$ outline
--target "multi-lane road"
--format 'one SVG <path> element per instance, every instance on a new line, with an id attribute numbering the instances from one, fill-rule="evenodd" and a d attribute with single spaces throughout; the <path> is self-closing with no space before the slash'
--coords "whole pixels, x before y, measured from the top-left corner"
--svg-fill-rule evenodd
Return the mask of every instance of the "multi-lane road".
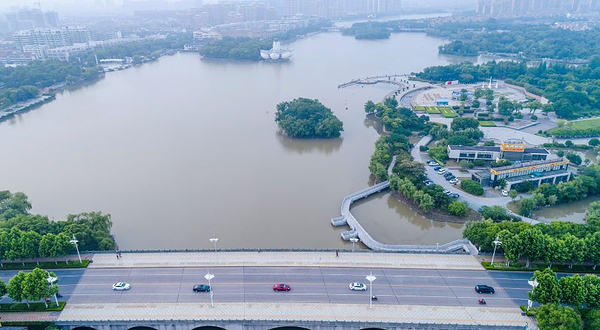
<path id="1" fill-rule="evenodd" d="M 58 277 L 63 298 L 72 304 L 83 303 L 135 303 L 160 302 L 169 303 L 210 302 L 209 293 L 194 293 L 191 288 L 197 284 L 208 284 L 204 276 L 208 271 L 215 276 L 211 281 L 215 302 L 269 302 L 364 303 L 369 302 L 369 291 L 363 292 L 351 291 L 348 286 L 351 282 L 368 283 L 365 277 L 370 272 L 363 268 L 295 267 L 216 267 L 208 269 L 192 267 L 170 268 L 117 268 L 55 271 Z M 476 306 L 478 298 L 485 297 L 489 307 L 513 307 L 526 304 L 528 286 L 527 280 L 531 278 L 532 273 L 455 270 L 390 269 L 374 269 L 373 274 L 378 278 L 374 281 L 373 292 L 377 297 L 376 304 L 423 305 L 446 306 Z M 486 284 L 496 287 L 496 295 L 479 295 L 473 290 L 476 284 Z M 120 292 L 112 291 L 112 284 L 120 281 L 129 282 L 132 287 L 130 291 Z M 286 283 L 292 287 L 291 292 L 274 292 L 271 287 L 276 283 Z M 17 272 L 0 272 L 0 277 L 5 281 Z"/>

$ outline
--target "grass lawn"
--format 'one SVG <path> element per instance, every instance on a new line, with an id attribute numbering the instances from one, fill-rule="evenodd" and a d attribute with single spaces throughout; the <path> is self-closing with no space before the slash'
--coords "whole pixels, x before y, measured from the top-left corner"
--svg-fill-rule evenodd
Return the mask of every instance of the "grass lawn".
<path id="1" fill-rule="evenodd" d="M 595 135 L 598 131 L 600 127 L 600 118 L 593 119 L 571 122 L 567 122 L 564 126 L 560 127 L 553 128 L 547 131 L 550 134 L 560 136 L 564 135 L 567 136 L 587 136 L 588 134 Z M 578 132 L 573 134 L 568 134 L 572 132 Z"/>
<path id="2" fill-rule="evenodd" d="M 432 114 L 439 114 L 442 112 L 436 107 L 426 107 L 426 109 L 427 113 Z"/>
<path id="3" fill-rule="evenodd" d="M 439 108 L 439 110 L 444 117 L 449 118 L 453 118 L 458 117 L 458 116 L 455 111 L 454 111 L 450 108 Z"/>
<path id="4" fill-rule="evenodd" d="M 20 302 L 22 303 L 6 303 L 0 304 L 0 311 L 5 312 L 23 312 L 32 311 L 36 312 L 47 311 L 62 311 L 67 303 L 59 301 L 59 306 L 56 306 L 56 302 L 52 298 L 48 305 L 48 309 L 43 302 L 34 302 L 30 303 L 30 307 L 28 307 L 26 303 Z"/>
<path id="5" fill-rule="evenodd" d="M 496 127 L 496 124 L 492 121 L 481 121 L 479 122 L 482 127 Z"/>
<path id="6" fill-rule="evenodd" d="M 412 110 L 420 112 L 422 111 L 426 111 L 426 107 L 424 106 L 416 106 L 412 108 L 414 109 Z"/>
<path id="7" fill-rule="evenodd" d="M 39 265 L 34 262 L 29 262 L 24 264 L 24 267 L 22 263 L 4 263 L 0 270 L 31 270 L 35 268 L 48 269 L 55 269 L 78 268 L 87 268 L 89 264 L 89 260 L 84 259 L 81 264 L 78 260 L 76 261 L 70 261 L 67 263 L 63 261 L 59 261 L 58 263 L 50 262 L 40 262 Z"/>

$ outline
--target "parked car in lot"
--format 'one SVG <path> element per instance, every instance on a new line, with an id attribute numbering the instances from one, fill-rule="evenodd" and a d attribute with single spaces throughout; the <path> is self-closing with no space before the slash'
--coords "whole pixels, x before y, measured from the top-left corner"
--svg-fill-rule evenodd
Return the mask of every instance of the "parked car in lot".
<path id="1" fill-rule="evenodd" d="M 354 283 L 350 283 L 349 288 L 353 291 L 365 291 L 367 290 L 367 286 L 363 283 L 355 282 Z"/>
<path id="2" fill-rule="evenodd" d="M 118 291 L 123 291 L 128 290 L 132 287 L 131 286 L 129 283 L 123 282 L 116 282 L 118 283 L 114 283 L 112 287 L 114 291 L 115 290 Z"/>
<path id="3" fill-rule="evenodd" d="M 428 180 L 424 180 L 423 183 L 425 186 L 428 186 L 434 183 L 432 181 L 427 179 Z"/>
<path id="4" fill-rule="evenodd" d="M 453 184 L 454 185 L 459 183 L 459 180 L 456 178 L 454 178 L 450 180 L 449 183 Z"/>
<path id="5" fill-rule="evenodd" d="M 449 190 L 444 190 L 444 193 L 448 195 L 448 196 L 452 194 L 453 193 Z"/>
<path id="6" fill-rule="evenodd" d="M 455 193 L 451 193 L 449 196 L 452 198 L 459 198 L 459 194 Z"/>
<path id="7" fill-rule="evenodd" d="M 445 176 L 445 178 L 448 182 L 449 181 L 453 179 L 455 179 L 457 178 L 453 175 L 448 175 L 450 176 Z"/>
<path id="8" fill-rule="evenodd" d="M 448 172 L 444 174 L 444 177 L 453 176 L 455 176 L 450 172 Z"/>
<path id="9" fill-rule="evenodd" d="M 435 161 L 427 161 L 427 164 L 430 166 L 438 166 L 439 164 Z"/>
<path id="10" fill-rule="evenodd" d="M 495 289 L 493 287 L 486 285 L 476 285 L 475 287 L 475 291 L 478 293 L 488 293 L 493 294 L 495 293 Z"/>
<path id="11" fill-rule="evenodd" d="M 437 173 L 441 175 L 442 174 L 446 173 L 446 169 L 442 168 L 438 170 Z"/>
<path id="12" fill-rule="evenodd" d="M 200 284 L 202 285 L 196 285 L 193 287 L 193 291 L 196 292 L 209 292 L 211 291 L 211 287 L 208 285 Z"/>
<path id="13" fill-rule="evenodd" d="M 288 285 L 283 283 L 278 283 L 273 286 L 273 290 L 276 291 L 290 291 L 291 289 L 292 288 Z"/>
<path id="14" fill-rule="evenodd" d="M 436 166 L 432 169 L 435 171 L 437 171 L 441 169 L 443 167 L 439 166 Z"/>
<path id="15" fill-rule="evenodd" d="M 506 190 L 502 190 L 501 194 L 503 195 L 501 196 L 509 196 L 509 192 Z"/>

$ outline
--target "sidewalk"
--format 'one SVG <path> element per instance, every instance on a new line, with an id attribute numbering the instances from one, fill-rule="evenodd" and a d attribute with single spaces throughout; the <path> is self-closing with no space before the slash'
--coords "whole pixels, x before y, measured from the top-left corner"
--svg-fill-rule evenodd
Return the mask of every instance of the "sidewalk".
<path id="1" fill-rule="evenodd" d="M 164 303 L 120 303 L 99 305 L 91 304 L 81 304 L 67 305 L 57 322 L 83 321 L 158 320 L 229 320 L 234 322 L 239 320 L 278 321 L 287 321 L 368 322 L 439 324 L 514 326 L 524 326 L 527 321 L 532 329 L 536 328 L 533 323 L 527 316 L 522 316 L 518 308 L 460 307 L 413 306 L 407 305 L 375 305 L 370 310 L 368 305 L 348 304 L 286 303 L 277 304 L 269 303 L 215 303 L 214 308 L 207 304 L 197 303 L 193 304 L 187 303 L 168 304 Z"/>
<path id="2" fill-rule="evenodd" d="M 334 252 L 230 252 L 183 252 L 161 253 L 122 253 L 122 258 L 117 259 L 115 253 L 95 254 L 88 268 L 118 268 L 141 267 L 185 267 L 230 266 L 266 266 L 323 267 L 385 268 L 438 269 L 484 270 L 475 257 L 470 255 L 446 254 L 426 254 L 349 252 L 341 251 L 338 258 Z"/>
<path id="3" fill-rule="evenodd" d="M 57 320 L 61 312 L 0 312 L 0 322 L 53 322 Z"/>

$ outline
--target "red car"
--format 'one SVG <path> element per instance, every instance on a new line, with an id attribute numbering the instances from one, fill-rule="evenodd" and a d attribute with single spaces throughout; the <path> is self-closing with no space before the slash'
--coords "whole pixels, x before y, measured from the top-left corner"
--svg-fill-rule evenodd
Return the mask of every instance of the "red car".
<path id="1" fill-rule="evenodd" d="M 289 285 L 281 283 L 273 285 L 273 290 L 276 291 L 290 291 L 291 289 L 291 287 Z"/>

